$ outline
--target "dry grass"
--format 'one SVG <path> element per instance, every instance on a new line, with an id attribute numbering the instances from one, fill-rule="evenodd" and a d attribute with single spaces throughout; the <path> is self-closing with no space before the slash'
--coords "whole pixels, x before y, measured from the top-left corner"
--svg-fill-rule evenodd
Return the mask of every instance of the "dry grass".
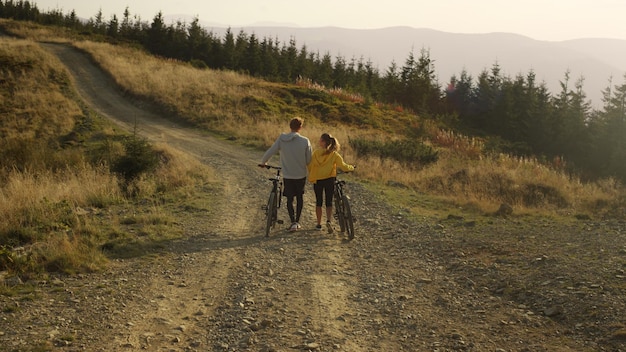
<path id="1" fill-rule="evenodd" d="M 56 209 L 50 205 L 66 202 L 73 210 L 77 207 L 100 206 L 119 202 L 121 198 L 117 178 L 104 169 L 97 169 L 87 164 L 77 169 L 69 169 L 58 172 L 40 170 L 36 172 L 11 172 L 6 182 L 0 190 L 0 210 L 4 216 L 4 220 L 0 226 L 0 232 L 15 228 L 45 221 L 47 219 L 57 218 Z"/>
<path id="2" fill-rule="evenodd" d="M 440 128 L 416 117 L 409 128 L 422 125 L 421 129 L 431 144 L 440 150 L 440 162 L 421 169 L 390 160 L 367 157 L 359 158 L 349 146 L 349 138 L 389 139 L 397 136 L 393 133 L 338 124 L 324 126 L 315 118 L 304 116 L 306 120 L 303 132 L 315 145 L 321 132 L 330 132 L 343 143 L 342 153 L 347 161 L 361 166 L 358 173 L 361 177 L 385 184 L 390 183 L 405 185 L 416 191 L 431 194 L 453 204 L 470 204 L 486 212 L 498 207 L 502 203 L 508 203 L 523 211 L 540 211 L 593 212 L 605 207 L 623 207 L 624 191 L 621 185 L 610 180 L 593 183 L 583 183 L 575 177 L 571 177 L 558 168 L 549 167 L 533 159 L 519 159 L 506 156 L 488 156 L 484 154 L 482 141 L 466 137 Z M 251 111 L 246 102 L 251 98 L 269 102 L 276 99 L 269 83 L 227 71 L 199 70 L 184 63 L 152 57 L 136 49 L 86 41 L 80 41 L 73 44 L 90 53 L 126 90 L 139 97 L 155 102 L 180 117 L 215 131 L 236 137 L 243 143 L 256 146 L 260 149 L 266 148 L 273 142 L 280 131 L 286 131 L 288 120 L 293 116 L 287 113 L 261 114 Z M 345 96 L 344 92 L 329 91 L 326 93 L 348 100 L 357 100 Z M 324 87 L 309 84 L 311 90 L 324 91 Z M 300 87 L 307 86 L 300 81 Z"/>
<path id="3" fill-rule="evenodd" d="M 430 194 L 451 204 L 469 205 L 483 212 L 491 212 L 504 203 L 510 204 L 519 212 L 570 212 L 596 212 L 601 205 L 615 206 L 623 196 L 624 189 L 617 183 L 605 182 L 602 187 L 595 183 L 584 183 L 559 169 L 547 166 L 534 159 L 516 158 L 504 155 L 488 156 L 484 154 L 482 141 L 439 128 L 425 121 L 422 128 L 432 145 L 440 151 L 440 162 L 421 169 L 394 161 L 370 157 L 359 158 L 349 145 L 349 138 L 389 139 L 398 136 L 376 130 L 342 125 L 324 126 L 315 119 L 307 119 L 302 134 L 310 138 L 315 147 L 322 132 L 330 132 L 342 142 L 342 153 L 347 162 L 362 165 L 358 173 L 360 177 L 387 184 L 403 184 L 419 192 Z M 86 42 L 80 42 L 78 46 L 88 51 L 117 78 L 120 85 L 154 101 L 164 102 L 178 113 L 195 119 L 212 120 L 209 128 L 233 135 L 247 144 L 251 144 L 263 149 L 272 144 L 280 131 L 288 131 L 287 123 L 292 116 L 276 116 L 270 119 L 258 119 L 242 108 L 241 103 L 249 96 L 271 99 L 265 82 L 229 72 L 196 69 L 182 63 L 152 58 L 136 50 Z M 318 91 L 324 88 L 315 86 L 310 88 Z"/>
<path id="4" fill-rule="evenodd" d="M 45 138 L 52 135 L 61 135 L 70 131 L 74 126 L 76 119 L 83 114 L 76 102 L 67 99 L 63 92 L 69 85 L 68 77 L 64 67 L 50 54 L 35 43 L 28 41 L 3 38 L 0 41 L 0 69 L 3 79 L 3 88 L 0 92 L 0 104 L 3 108 L 2 118 L 0 122 L 0 134 L 5 141 L 17 138 L 24 139 Z"/>
<path id="5" fill-rule="evenodd" d="M 440 129 L 436 129 L 430 134 L 432 143 L 439 147 L 448 149 L 454 152 L 455 154 L 464 156 L 470 159 L 479 159 L 483 155 L 484 147 L 483 141 L 477 138 L 472 138 L 458 134 L 453 131 L 448 131 Z"/>
<path id="6" fill-rule="evenodd" d="M 80 272 L 89 272 L 98 271 L 106 265 L 107 259 L 98 246 L 93 245 L 81 236 L 66 233 L 48 237 L 41 242 L 37 243 L 33 252 L 36 257 L 45 258 L 45 269 L 49 272 L 64 272 L 70 274 Z"/>
<path id="7" fill-rule="evenodd" d="M 121 191 L 119 178 L 110 172 L 106 163 L 123 153 L 119 134 L 104 121 L 82 110 L 72 91 L 69 76 L 64 66 L 53 56 L 32 41 L 0 37 L 0 69 L 3 79 L 0 89 L 1 116 L 0 121 L 0 181 L 0 211 L 4 219 L 0 223 L 0 270 L 7 270 L 24 278 L 49 271 L 72 272 L 96 270 L 107 262 L 101 247 L 113 239 L 122 242 L 158 242 L 181 234 L 171 227 L 173 217 L 163 202 L 178 202 L 194 195 L 194 187 L 202 187 L 215 181 L 212 171 L 196 159 L 164 145 L 155 146 L 154 150 L 159 156 L 159 167 L 150 177 L 141 177 L 133 183 L 138 199 L 148 199 L 147 203 L 136 204 Z M 26 34 L 39 38 L 52 39 L 41 34 L 47 31 L 24 25 L 22 29 Z M 64 136 L 77 135 L 82 142 L 63 145 Z M 91 153 L 99 148 L 99 164 L 87 162 L 94 159 Z M 122 214 L 133 214 L 133 224 L 125 224 L 128 217 Z M 101 148 L 93 143 L 102 143 L 103 137 L 106 142 Z"/>
<path id="8" fill-rule="evenodd" d="M 115 191 L 115 179 L 102 170 L 85 164 L 80 153 L 67 149 L 55 149 L 49 145 L 49 141 L 69 133 L 83 114 L 77 103 L 65 95 L 70 82 L 64 67 L 53 57 L 35 43 L 30 41 L 1 38 L 0 43 L 0 60 L 5 63 L 1 69 L 5 78 L 5 89 L 0 90 L 0 97 L 4 111 L 0 120 L 0 129 L 2 153 L 7 153 L 0 164 L 3 168 L 3 183 L 0 192 L 0 208 L 5 219 L 0 226 L 0 230 L 22 226 L 26 223 L 38 222 L 35 218 L 47 219 L 52 216 L 43 201 L 53 204 L 64 200 L 75 206 L 83 206 L 94 203 L 106 204 L 118 196 Z M 58 172 L 50 171 L 50 166 L 63 170 Z"/>
<path id="9" fill-rule="evenodd" d="M 4 234 L 0 242 L 6 245 L 16 245 L 27 244 L 27 253 L 32 262 L 23 262 L 23 266 L 10 268 L 17 272 L 40 271 L 35 263 L 42 264 L 47 270 L 71 272 L 75 271 L 94 270 L 104 263 L 104 256 L 91 242 L 89 234 L 96 230 L 96 225 L 90 218 L 82 216 L 85 208 L 107 205 L 121 201 L 117 179 L 105 170 L 83 165 L 83 167 L 56 172 L 41 170 L 34 172 L 10 172 L 6 183 L 0 190 L 0 211 L 3 215 L 3 220 L 0 224 L 0 234 Z"/>
<path id="10" fill-rule="evenodd" d="M 22 21 L 15 21 L 7 19 L 0 19 L 0 25 L 8 32 L 15 36 L 25 39 L 27 38 L 34 41 L 57 42 L 62 42 L 66 43 L 71 41 L 71 38 L 76 37 L 76 34 L 71 31 L 61 27 L 51 26 L 42 26 L 34 23 Z"/>
<path id="11" fill-rule="evenodd" d="M 363 103 L 365 100 L 361 95 L 356 93 L 348 92 L 340 88 L 334 88 L 328 89 L 322 85 L 314 82 L 310 79 L 299 77 L 298 78 L 295 83 L 296 85 L 319 91 L 325 91 L 343 100 L 352 102 Z"/>
<path id="12" fill-rule="evenodd" d="M 387 160 L 369 159 L 367 172 L 387 184 L 401 184 L 419 193 L 424 198 L 433 197 L 448 204 L 485 213 L 495 213 L 502 203 L 512 206 L 516 214 L 568 215 L 585 214 L 603 216 L 610 213 L 617 214 L 616 208 L 624 209 L 623 199 L 624 187 L 613 180 L 605 180 L 594 183 L 583 183 L 577 178 L 555 170 L 533 159 L 516 158 L 504 155 L 482 157 L 478 160 L 459 159 L 453 156 L 444 156 L 436 163 L 410 173 L 399 163 Z M 396 188 L 395 192 L 405 192 Z"/>
<path id="13" fill-rule="evenodd" d="M 194 191 L 197 184 L 214 182 L 216 178 L 214 170 L 203 164 L 196 158 L 171 147 L 166 144 L 161 143 L 154 146 L 155 152 L 159 154 L 160 161 L 159 166 L 151 176 L 147 177 L 141 177 L 133 183 L 137 191 L 137 197 L 150 197 L 156 194 L 176 194 L 180 197 L 190 196 Z"/>
<path id="14" fill-rule="evenodd" d="M 235 124 L 247 122 L 238 118 L 249 114 L 243 101 L 250 96 L 266 99 L 271 98 L 264 86 L 264 82 L 231 71 L 199 70 L 179 61 L 161 59 L 149 56 L 135 49 L 95 42 L 81 41 L 73 44 L 91 54 L 96 61 L 115 78 L 116 82 L 134 95 L 147 99 L 167 108 L 174 115 L 182 116 L 194 123 L 210 128 L 217 126 L 236 128 Z"/>

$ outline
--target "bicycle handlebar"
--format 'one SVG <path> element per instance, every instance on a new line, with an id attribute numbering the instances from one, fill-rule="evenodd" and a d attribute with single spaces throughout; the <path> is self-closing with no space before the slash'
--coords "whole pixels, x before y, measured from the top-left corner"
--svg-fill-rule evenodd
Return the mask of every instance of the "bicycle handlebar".
<path id="1" fill-rule="evenodd" d="M 275 166 L 266 164 L 258 164 L 258 166 L 264 168 L 269 169 L 273 169 L 280 170 L 283 169 L 279 166 Z"/>
<path id="2" fill-rule="evenodd" d="M 340 174 L 346 174 L 354 172 L 356 169 L 356 165 L 353 165 L 355 170 L 347 171 L 339 170 L 341 169 L 337 168 L 337 172 L 338 176 Z"/>

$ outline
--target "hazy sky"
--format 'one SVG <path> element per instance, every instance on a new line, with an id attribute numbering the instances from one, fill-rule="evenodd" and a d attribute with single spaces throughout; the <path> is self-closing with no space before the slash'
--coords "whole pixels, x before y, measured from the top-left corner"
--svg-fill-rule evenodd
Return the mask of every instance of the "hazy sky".
<path id="1" fill-rule="evenodd" d="M 372 0 L 223 0 L 178 0 L 174 1 L 150 0 L 33 0 L 40 10 L 61 9 L 65 14 L 74 9 L 79 17 L 87 18 L 94 17 L 100 9 L 107 20 L 114 14 L 121 18 L 127 6 L 132 15 L 139 15 L 142 21 L 150 22 L 160 10 L 164 16 L 175 15 L 199 16 L 200 21 L 223 26 L 283 25 L 306 27 L 336 26 L 346 28 L 362 29 L 381 28 L 393 26 L 408 26 L 416 28 L 426 28 L 455 33 L 477 33 L 506 32 L 519 34 L 540 40 L 561 40 L 596 37 L 626 39 L 626 0 L 525 0 L 521 1 L 505 0 L 399 0 L 376 1 Z"/>

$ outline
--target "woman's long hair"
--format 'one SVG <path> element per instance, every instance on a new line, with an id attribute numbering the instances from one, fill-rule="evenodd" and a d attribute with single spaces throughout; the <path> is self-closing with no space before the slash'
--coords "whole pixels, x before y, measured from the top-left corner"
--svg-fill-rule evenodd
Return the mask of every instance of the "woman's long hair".
<path id="1" fill-rule="evenodd" d="M 325 154 L 329 154 L 336 151 L 339 151 L 340 147 L 340 145 L 336 138 L 332 137 L 329 133 L 323 133 L 321 136 L 321 140 L 324 141 L 324 142 L 326 146 L 324 155 Z"/>

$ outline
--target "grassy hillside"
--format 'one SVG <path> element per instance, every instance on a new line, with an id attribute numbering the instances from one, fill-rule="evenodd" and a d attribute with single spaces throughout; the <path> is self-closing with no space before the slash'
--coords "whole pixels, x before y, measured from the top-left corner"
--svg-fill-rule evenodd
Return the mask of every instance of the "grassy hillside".
<path id="1" fill-rule="evenodd" d="M 534 159 L 487 154 L 484 150 L 482 141 L 468 138 L 448 130 L 436 121 L 422 119 L 397 107 L 380 105 L 340 91 L 328 90 L 299 82 L 295 84 L 274 84 L 230 72 L 195 69 L 184 63 L 168 61 L 148 56 L 138 50 L 94 42 L 82 41 L 73 44 L 89 53 L 131 94 L 154 103 L 181 119 L 263 149 L 271 144 L 279 131 L 285 130 L 289 117 L 296 115 L 304 117 L 307 122 L 304 133 L 314 142 L 322 132 L 331 132 L 341 141 L 344 155 L 349 161 L 365 166 L 358 174 L 365 179 L 383 185 L 402 185 L 418 195 L 418 199 L 433 198 L 453 206 L 465 206 L 483 213 L 495 212 L 503 202 L 510 205 L 519 213 L 597 214 L 622 208 L 622 187 L 612 180 L 584 184 L 574 176 L 565 174 L 558 160 L 551 163 L 542 163 Z"/>
<path id="2" fill-rule="evenodd" d="M 77 38 L 53 28 L 46 28 L 22 22 L 0 21 L 0 28 L 24 39 L 0 38 L 0 60 L 3 79 L 0 83 L 0 95 L 2 110 L 0 156 L 0 209 L 8 221 L 0 225 L 0 270 L 27 272 L 93 270 L 107 261 L 101 249 L 114 250 L 119 254 L 133 251 L 128 244 L 157 243 L 161 236 L 175 236 L 167 208 L 160 205 L 164 196 L 170 202 L 190 202 L 190 194 L 207 194 L 189 190 L 212 182 L 198 162 L 165 146 L 150 146 L 145 155 L 167 154 L 168 163 L 155 165 L 157 177 L 141 176 L 128 181 L 121 178 L 114 167 L 130 144 L 139 142 L 136 136 L 123 135 L 93 113 L 76 98 L 68 75 L 61 63 L 37 45 L 36 40 L 67 42 L 89 53 L 132 98 L 140 100 L 176 119 L 257 148 L 260 153 L 272 143 L 280 131 L 286 131 L 289 118 L 297 115 L 306 119 L 304 133 L 315 143 L 322 132 L 331 132 L 342 144 L 342 153 L 347 161 L 359 165 L 358 177 L 387 196 L 389 200 L 415 213 L 439 216 L 466 211 L 487 215 L 495 213 L 503 203 L 511 205 L 514 216 L 537 214 L 545 216 L 588 217 L 623 216 L 626 202 L 622 186 L 613 180 L 585 184 L 574 176 L 565 174 L 557 161 L 549 163 L 485 153 L 482 140 L 471 139 L 448 130 L 441 121 L 425 120 L 398 107 L 378 104 L 338 90 L 330 90 L 305 82 L 275 84 L 227 71 L 200 70 L 184 63 L 156 58 L 136 49 Z M 21 255 L 15 248 L 27 248 L 30 257 Z M 121 230 L 133 226 L 133 231 Z"/>
<path id="3" fill-rule="evenodd" d="M 189 199 L 192 188 L 211 183 L 211 172 L 196 160 L 165 145 L 146 146 L 145 157 L 160 156 L 150 175 L 140 174 L 131 179 L 125 179 L 114 169 L 127 155 L 128 145 L 146 145 L 139 137 L 122 133 L 94 114 L 77 99 L 68 74 L 62 64 L 33 41 L 0 36 L 0 105 L 3 109 L 0 125 L 0 210 L 4 219 L 0 224 L 0 273 L 19 274 L 23 279 L 53 271 L 74 272 L 97 270 L 105 264 L 110 256 L 141 254 L 141 244 L 154 245 L 164 238 L 181 235 L 171 223 L 172 216 L 160 204 L 166 201 L 174 203 Z"/>

